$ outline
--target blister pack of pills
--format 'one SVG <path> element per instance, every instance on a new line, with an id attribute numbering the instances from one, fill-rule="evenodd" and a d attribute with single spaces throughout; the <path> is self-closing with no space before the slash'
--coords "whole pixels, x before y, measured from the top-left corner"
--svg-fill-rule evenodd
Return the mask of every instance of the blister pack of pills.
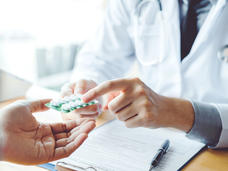
<path id="1" fill-rule="evenodd" d="M 72 95 L 71 96 L 67 96 L 63 98 L 59 99 L 54 99 L 49 103 L 46 104 L 46 106 L 53 109 L 61 112 L 68 113 L 76 109 L 82 108 L 88 106 L 93 105 L 98 103 L 98 101 L 96 100 L 91 101 L 87 103 L 85 103 L 81 100 L 80 96 Z"/>

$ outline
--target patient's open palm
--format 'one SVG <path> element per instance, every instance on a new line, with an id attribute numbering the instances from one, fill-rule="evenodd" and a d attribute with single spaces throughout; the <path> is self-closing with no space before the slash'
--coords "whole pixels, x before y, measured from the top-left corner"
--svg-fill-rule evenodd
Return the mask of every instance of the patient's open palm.
<path id="1" fill-rule="evenodd" d="M 62 123 L 50 124 L 39 123 L 32 114 L 34 112 L 42 111 L 46 109 L 44 105 L 47 101 L 44 100 L 42 101 L 29 102 L 25 101 L 17 102 L 9 106 L 3 110 L 2 118 L 3 124 L 3 128 L 5 135 L 5 144 L 3 149 L 5 154 L 4 156 L 4 160 L 22 164 L 38 164 L 45 163 L 62 158 L 68 156 L 80 146 L 87 137 L 87 135 L 95 126 L 95 122 L 91 119 L 89 120 L 83 119 L 76 121 L 70 121 L 66 123 Z"/>

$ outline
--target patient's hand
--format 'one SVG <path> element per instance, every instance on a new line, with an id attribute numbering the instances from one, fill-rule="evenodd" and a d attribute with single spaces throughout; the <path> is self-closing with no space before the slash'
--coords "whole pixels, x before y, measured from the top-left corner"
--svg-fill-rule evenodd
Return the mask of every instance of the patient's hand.
<path id="1" fill-rule="evenodd" d="M 89 90 L 97 86 L 97 85 L 94 81 L 90 80 L 80 80 L 74 83 L 68 83 L 63 86 L 61 90 L 61 95 L 62 97 L 67 96 L 69 96 L 73 94 L 84 94 Z M 63 113 L 62 116 L 64 120 L 73 120 L 81 118 L 96 118 L 100 113 L 101 105 L 99 104 L 93 104 L 95 105 L 88 106 L 83 108 L 77 109 L 67 114 L 67 115 Z"/>
<path id="2" fill-rule="evenodd" d="M 82 119 L 65 123 L 46 124 L 38 122 L 32 114 L 32 113 L 37 112 L 41 112 L 48 109 L 43 105 L 50 100 L 41 100 L 39 101 L 19 101 L 12 104 L 4 108 L 0 112 L 0 152 L 3 152 L 2 160 L 21 164 L 32 165 L 38 164 L 45 163 L 62 158 L 67 157 L 79 147 L 87 137 L 87 135 L 95 126 L 95 121 L 92 119 L 88 120 Z"/>

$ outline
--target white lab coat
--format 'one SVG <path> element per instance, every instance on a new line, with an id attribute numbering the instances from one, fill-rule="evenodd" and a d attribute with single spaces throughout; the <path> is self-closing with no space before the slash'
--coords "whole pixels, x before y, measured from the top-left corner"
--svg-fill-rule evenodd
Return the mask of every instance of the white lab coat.
<path id="1" fill-rule="evenodd" d="M 110 0 L 106 15 L 104 22 L 96 36 L 88 43 L 84 47 L 78 57 L 73 78 L 78 79 L 85 78 L 92 79 L 98 82 L 121 77 L 127 72 L 135 60 L 137 60 L 140 77 L 145 83 L 155 91 L 163 95 L 189 99 L 214 105 L 220 113 L 222 121 L 222 131 L 217 147 L 228 147 L 228 63 L 223 62 L 217 58 L 217 53 L 221 47 L 228 44 L 228 4 L 226 0 L 218 0 L 217 4 L 213 6 L 193 45 L 190 53 L 181 63 L 180 29 L 179 6 L 178 0 L 162 0 L 166 39 L 161 43 L 166 43 L 166 47 L 163 54 L 164 60 L 160 61 L 158 57 L 153 55 L 153 52 L 159 54 L 161 42 L 162 37 L 158 31 L 159 19 L 153 19 L 153 13 L 147 12 L 143 13 L 141 21 L 145 20 L 146 24 L 141 24 L 136 31 L 135 27 L 134 12 L 140 0 Z M 151 56 L 151 65 L 148 59 Z"/>

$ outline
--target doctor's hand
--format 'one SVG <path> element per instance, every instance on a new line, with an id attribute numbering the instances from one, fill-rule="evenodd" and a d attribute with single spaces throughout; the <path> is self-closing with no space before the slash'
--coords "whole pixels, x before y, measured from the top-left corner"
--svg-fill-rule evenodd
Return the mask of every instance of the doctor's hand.
<path id="1" fill-rule="evenodd" d="M 73 94 L 77 95 L 78 94 L 82 95 L 83 94 L 87 92 L 89 90 L 97 86 L 97 85 L 94 81 L 90 80 L 79 80 L 79 81 L 72 83 L 68 83 L 63 86 L 61 90 L 61 95 L 62 97 L 69 96 Z M 74 120 L 80 118 L 96 118 L 100 113 L 100 111 L 101 105 L 97 104 L 93 104 L 95 105 L 88 106 L 84 108 L 77 109 L 66 115 L 67 114 L 62 114 L 62 118 L 65 120 Z"/>
<path id="2" fill-rule="evenodd" d="M 192 105 L 189 101 L 180 99 L 165 97 L 157 94 L 143 83 L 139 78 L 123 79 L 113 80 L 105 82 L 98 86 L 90 90 L 81 98 L 86 102 L 105 94 L 115 91 L 120 91 L 121 93 L 116 97 L 108 104 L 108 108 L 111 113 L 115 114 L 117 118 L 121 121 L 125 122 L 125 125 L 130 128 L 139 127 L 155 128 L 164 127 L 171 127 L 179 129 L 188 132 L 191 128 L 193 124 L 194 116 L 194 111 Z"/>
<path id="3" fill-rule="evenodd" d="M 87 137 L 87 135 L 95 126 L 95 121 L 92 119 L 89 120 L 83 119 L 75 121 L 71 121 L 66 123 L 57 123 L 51 124 L 41 123 L 36 120 L 32 113 L 37 112 L 42 112 L 48 109 L 43 105 L 50 100 L 40 100 L 38 101 L 19 101 L 12 104 L 0 110 L 0 150 L 1 160 L 12 162 L 20 164 L 30 165 L 34 165 L 38 164 L 45 163 L 69 156 L 73 152 L 80 146 Z"/>

